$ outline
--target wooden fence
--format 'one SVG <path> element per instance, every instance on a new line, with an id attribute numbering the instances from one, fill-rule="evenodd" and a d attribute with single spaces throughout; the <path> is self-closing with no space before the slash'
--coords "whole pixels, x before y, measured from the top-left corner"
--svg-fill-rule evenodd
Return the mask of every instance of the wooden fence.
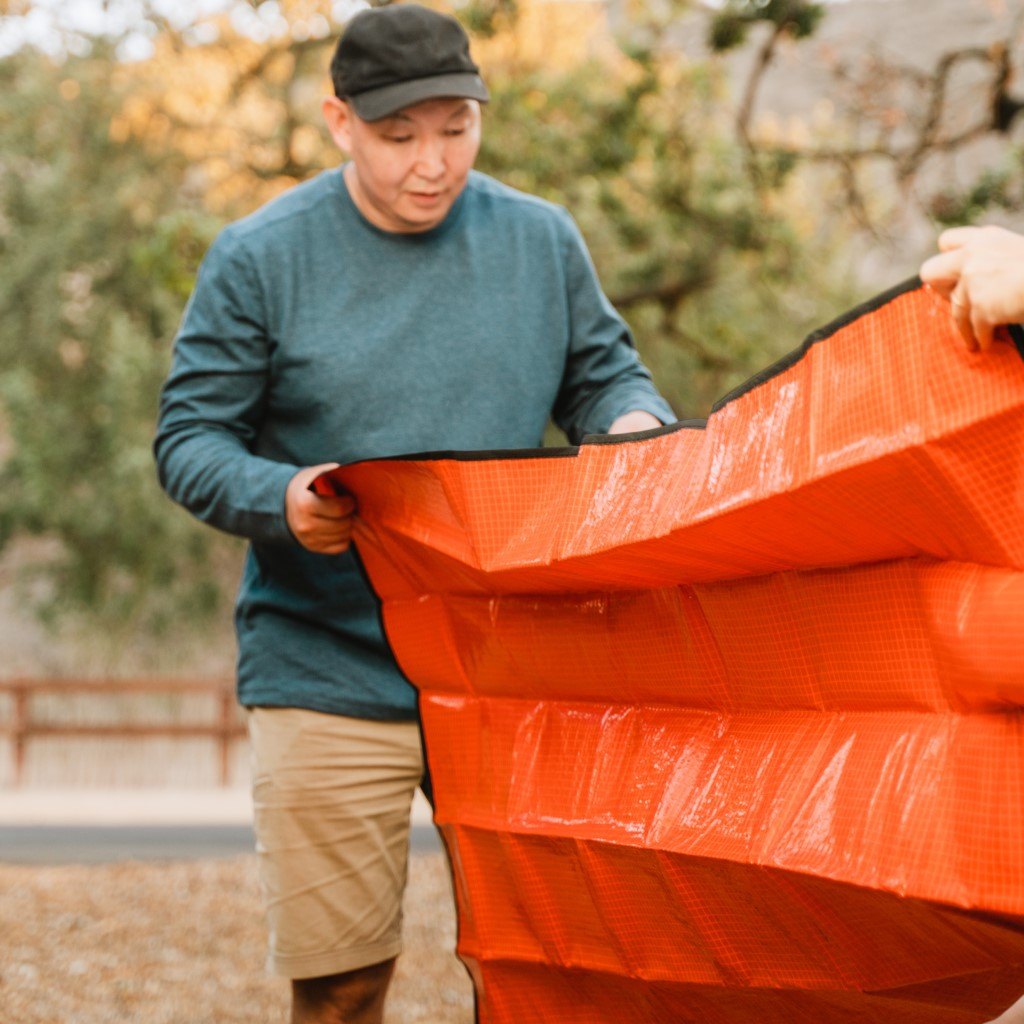
<path id="1" fill-rule="evenodd" d="M 13 786 L 19 786 L 23 778 L 26 750 L 29 741 L 37 737 L 86 737 L 131 738 L 166 737 L 187 739 L 209 737 L 219 745 L 219 775 L 221 786 L 229 784 L 232 743 L 246 734 L 237 705 L 233 683 L 225 680 L 169 679 L 69 679 L 11 678 L 0 680 L 0 695 L 7 694 L 11 698 L 12 712 L 7 721 L 0 721 L 0 736 L 11 739 L 13 766 Z M 36 697 L 55 694 L 64 696 L 185 695 L 213 696 L 216 700 L 216 714 L 213 720 L 178 722 L 71 723 L 41 721 L 33 716 L 33 702 Z"/>

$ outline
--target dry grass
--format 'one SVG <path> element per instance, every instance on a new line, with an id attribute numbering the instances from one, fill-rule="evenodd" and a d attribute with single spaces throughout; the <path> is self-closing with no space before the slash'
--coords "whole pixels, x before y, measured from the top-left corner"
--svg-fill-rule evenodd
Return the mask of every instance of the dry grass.
<path id="1" fill-rule="evenodd" d="M 248 856 L 222 860 L 53 867 L 0 866 L 0 1019 L 6 1024 L 136 1024 L 226 1024 L 234 1022 L 270 1024 L 286 1020 L 287 982 L 268 976 L 263 969 L 266 935 L 261 915 L 254 857 Z M 472 991 L 466 972 L 453 955 L 455 923 L 447 865 L 441 853 L 413 855 L 406 904 L 406 951 L 400 959 L 386 1017 L 388 1024 L 468 1024 L 472 1019 Z"/>

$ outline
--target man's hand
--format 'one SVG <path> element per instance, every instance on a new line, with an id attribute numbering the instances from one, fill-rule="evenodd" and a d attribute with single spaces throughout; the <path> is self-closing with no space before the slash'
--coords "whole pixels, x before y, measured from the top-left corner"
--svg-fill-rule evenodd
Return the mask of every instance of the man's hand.
<path id="1" fill-rule="evenodd" d="M 623 414 L 614 421 L 607 433 L 611 434 L 630 433 L 659 428 L 663 425 L 659 419 L 647 411 L 635 410 Z"/>
<path id="2" fill-rule="evenodd" d="M 932 257 L 923 264 L 920 271 L 921 280 L 950 300 L 954 319 L 970 351 L 985 350 L 991 347 L 997 326 L 1024 321 L 1024 237 L 1000 227 L 956 227 L 943 232 L 939 239 L 940 254 Z"/>
<path id="3" fill-rule="evenodd" d="M 350 544 L 354 525 L 355 501 L 350 495 L 324 497 L 318 496 L 309 490 L 310 483 L 323 472 L 338 467 L 337 462 L 304 468 L 295 474 L 287 486 L 285 499 L 286 517 L 289 528 L 301 545 L 311 551 L 326 554 L 339 554 L 347 550 Z"/>

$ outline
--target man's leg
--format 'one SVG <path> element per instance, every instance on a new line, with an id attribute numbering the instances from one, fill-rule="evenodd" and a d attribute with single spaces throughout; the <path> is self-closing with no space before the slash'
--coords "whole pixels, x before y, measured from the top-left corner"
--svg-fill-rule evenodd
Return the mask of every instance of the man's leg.
<path id="1" fill-rule="evenodd" d="M 394 959 L 384 963 L 353 971 L 321 978 L 292 981 L 292 1007 L 291 1024 L 381 1024 L 385 996 L 395 965 Z"/>
<path id="2" fill-rule="evenodd" d="M 248 715 L 253 755 L 254 818 L 261 883 L 270 935 L 269 968 L 292 981 L 294 1022 L 312 1024 L 378 1024 L 394 963 L 401 946 L 401 901 L 407 875 L 410 804 L 422 774 L 421 743 L 417 724 L 364 721 L 298 709 L 254 708 Z"/>

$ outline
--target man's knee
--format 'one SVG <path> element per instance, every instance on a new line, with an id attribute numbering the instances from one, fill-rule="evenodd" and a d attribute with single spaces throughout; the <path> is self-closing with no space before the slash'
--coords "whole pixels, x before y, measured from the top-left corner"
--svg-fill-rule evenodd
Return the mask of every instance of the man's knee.
<path id="1" fill-rule="evenodd" d="M 385 997 L 396 962 L 392 960 L 351 971 L 318 978 L 292 980 L 292 1024 L 380 1024 Z"/>

